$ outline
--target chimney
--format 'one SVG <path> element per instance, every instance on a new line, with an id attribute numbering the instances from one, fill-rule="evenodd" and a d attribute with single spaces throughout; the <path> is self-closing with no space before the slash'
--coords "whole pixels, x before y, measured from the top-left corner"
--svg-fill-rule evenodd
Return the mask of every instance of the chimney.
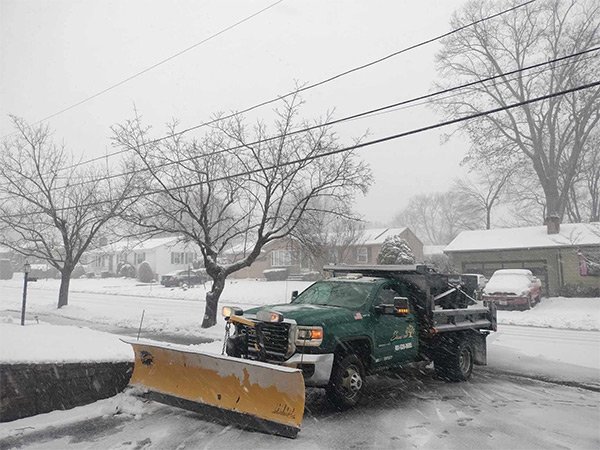
<path id="1" fill-rule="evenodd" d="M 559 216 L 555 215 L 551 215 L 546 218 L 545 223 L 547 227 L 547 233 L 548 235 L 557 234 L 560 232 L 560 220 Z"/>

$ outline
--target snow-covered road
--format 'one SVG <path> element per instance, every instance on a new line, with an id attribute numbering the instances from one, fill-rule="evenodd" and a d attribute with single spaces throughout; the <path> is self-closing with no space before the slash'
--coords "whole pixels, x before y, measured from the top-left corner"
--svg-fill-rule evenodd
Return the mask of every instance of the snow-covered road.
<path id="1" fill-rule="evenodd" d="M 529 379 L 478 371 L 468 383 L 447 383 L 435 379 L 429 370 L 426 374 L 407 372 L 400 376 L 370 376 L 367 396 L 358 408 L 344 412 L 334 411 L 319 390 L 310 390 L 302 429 L 296 441 L 204 421 L 196 414 L 151 402 L 147 403 L 126 394 L 68 411 L 62 411 L 13 422 L 21 429 L 8 433 L 9 424 L 0 424 L 0 450 L 16 447 L 31 449 L 110 449 L 257 448 L 299 448 L 305 449 L 364 448 L 440 448 L 556 449 L 560 448 L 597 449 L 600 445 L 600 412 L 599 408 L 600 396 L 597 392 Z"/>

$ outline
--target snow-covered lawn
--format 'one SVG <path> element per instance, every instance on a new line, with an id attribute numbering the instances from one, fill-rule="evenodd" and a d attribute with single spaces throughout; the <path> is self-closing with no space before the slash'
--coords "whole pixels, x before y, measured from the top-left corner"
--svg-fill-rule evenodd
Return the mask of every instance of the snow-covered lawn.
<path id="1" fill-rule="evenodd" d="M 498 311 L 498 319 L 499 323 L 504 324 L 571 329 L 584 330 L 600 330 L 600 298 L 575 298 L 553 297 L 551 298 L 543 298 L 540 304 L 528 311 Z"/>
<path id="2" fill-rule="evenodd" d="M 120 340 L 118 336 L 82 327 L 66 326 L 57 326 L 28 320 L 22 327 L 19 320 L 15 320 L 11 317 L 0 315 L 0 363 L 16 363 L 33 362 L 37 363 L 74 362 L 133 361 L 133 352 L 130 346 Z"/>
<path id="3" fill-rule="evenodd" d="M 138 327 L 144 309 L 144 328 L 193 335 L 221 336 L 221 330 L 201 330 L 199 326 L 204 312 L 204 298 L 209 285 L 190 288 L 166 288 L 158 284 L 146 285 L 131 279 L 110 278 L 106 279 L 74 279 L 71 283 L 70 305 L 60 310 L 56 309 L 59 280 L 42 280 L 29 284 L 28 305 L 27 309 L 30 314 L 43 313 L 119 326 Z M 504 324 L 585 330 L 600 330 L 600 298 L 555 298 L 544 298 L 540 304 L 528 311 L 498 311 L 498 322 Z M 264 304 L 287 303 L 293 290 L 303 291 L 312 282 L 288 281 L 235 280 L 231 279 L 227 283 L 219 305 L 238 305 L 246 308 Z M 0 310 L 10 309 L 17 310 L 21 309 L 22 287 L 22 274 L 15 274 L 13 280 L 0 280 Z M 85 293 L 106 294 L 105 299 L 86 297 Z"/>
<path id="4" fill-rule="evenodd" d="M 72 281 L 69 305 L 57 311 L 56 305 L 59 280 L 41 280 L 29 285 L 27 304 L 27 327 L 20 327 L 15 312 L 20 311 L 22 296 L 22 278 L 17 273 L 13 280 L 0 280 L 0 361 L 31 360 L 85 360 L 92 353 L 102 358 L 107 354 L 124 359 L 131 359 L 131 350 L 113 334 L 97 332 L 76 327 L 51 327 L 43 322 L 45 318 L 75 319 L 83 324 L 92 323 L 137 329 L 144 313 L 143 329 L 186 336 L 214 339 L 213 343 L 199 346 L 205 351 L 220 352 L 224 333 L 224 321 L 219 318 L 218 325 L 207 330 L 200 327 L 205 305 L 205 287 L 201 286 L 188 289 L 166 288 L 160 285 L 144 285 L 130 279 L 77 279 Z M 561 298 L 545 299 L 530 311 L 497 311 L 500 325 L 504 324 L 578 330 L 600 330 L 600 298 Z M 228 280 L 220 305 L 239 305 L 245 308 L 263 304 L 288 302 L 292 291 L 305 289 L 311 282 L 243 280 Z M 496 344 L 514 347 L 516 337 L 507 343 L 508 336 L 497 340 Z M 95 343 L 99 350 L 92 352 L 88 349 Z"/>

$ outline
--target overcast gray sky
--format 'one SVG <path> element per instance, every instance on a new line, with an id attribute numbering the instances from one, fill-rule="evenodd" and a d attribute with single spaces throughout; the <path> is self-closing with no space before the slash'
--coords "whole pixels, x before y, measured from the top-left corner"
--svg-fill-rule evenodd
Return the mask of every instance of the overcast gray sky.
<path id="1" fill-rule="evenodd" d="M 216 112 L 241 109 L 291 91 L 296 81 L 312 83 L 450 30 L 450 16 L 463 2 L 459 0 L 346 0 L 286 0 L 254 18 L 196 48 L 100 96 L 49 120 L 56 138 L 85 160 L 110 151 L 110 126 L 133 116 L 134 105 L 158 137 L 164 132 L 164 124 L 176 116 L 184 128 L 201 123 Z M 170 0 L 0 0 L 0 134 L 4 136 L 12 132 L 7 114 L 15 114 L 33 123 L 100 91 L 200 41 L 275 2 L 271 0 Z M 359 154 L 370 163 L 376 181 L 367 197 L 358 201 L 356 209 L 372 221 L 387 222 L 415 193 L 445 190 L 452 179 L 466 172 L 458 166 L 469 143 L 459 137 L 441 145 L 440 130 L 363 149 Z M 309 119 L 335 108 L 337 118 L 430 92 L 435 77 L 434 56 L 439 44 L 431 44 L 304 93 L 304 116 Z M 345 144 L 368 129 L 372 140 L 442 120 L 423 106 L 351 122 L 336 128 Z M 270 106 L 252 113 L 250 117 L 268 117 Z"/>

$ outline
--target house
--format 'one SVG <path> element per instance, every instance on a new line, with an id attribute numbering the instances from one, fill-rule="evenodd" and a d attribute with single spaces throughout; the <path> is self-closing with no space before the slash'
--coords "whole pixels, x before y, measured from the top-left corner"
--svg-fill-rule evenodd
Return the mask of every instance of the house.
<path id="1" fill-rule="evenodd" d="M 549 220 L 547 226 L 542 226 L 466 231 L 462 232 L 443 250 L 450 258 L 456 269 L 464 273 L 480 273 L 488 277 L 496 270 L 506 268 L 522 268 L 529 269 L 542 281 L 545 295 L 557 295 L 561 287 L 568 285 L 574 285 L 596 287 L 600 285 L 600 271 L 597 266 L 600 261 L 600 223 L 582 224 L 560 224 L 554 220 Z"/>
<path id="2" fill-rule="evenodd" d="M 424 258 L 423 248 L 423 244 L 411 230 L 405 226 L 401 228 L 386 228 L 366 229 L 361 236 L 351 248 L 351 251 L 337 261 L 338 263 L 347 264 L 363 264 L 368 265 L 377 264 L 377 257 L 386 238 L 398 235 L 407 242 L 413 253 L 417 262 L 422 262 Z"/>
<path id="3" fill-rule="evenodd" d="M 312 260 L 296 239 L 289 237 L 284 239 L 273 241 L 264 246 L 260 255 L 251 266 L 232 274 L 233 278 L 263 278 L 265 270 L 286 269 L 290 277 L 309 272 L 320 272 L 322 268 L 313 266 Z M 406 240 L 413 252 L 417 261 L 423 262 L 423 244 L 409 228 L 381 228 L 364 230 L 354 243 L 343 248 L 339 247 L 331 250 L 329 263 L 362 265 L 376 264 L 378 254 L 385 239 L 390 236 L 399 235 Z M 231 261 L 237 260 L 244 256 L 243 249 L 239 248 L 228 252 Z"/>
<path id="4" fill-rule="evenodd" d="M 89 269 L 99 276 L 116 275 L 121 266 L 126 263 L 133 265 L 136 269 L 142 261 L 147 261 L 155 274 L 162 275 L 177 270 L 187 269 L 199 261 L 199 250 L 194 244 L 183 242 L 179 236 L 172 236 L 148 239 L 142 242 L 124 241 L 107 245 L 88 253 Z"/>

